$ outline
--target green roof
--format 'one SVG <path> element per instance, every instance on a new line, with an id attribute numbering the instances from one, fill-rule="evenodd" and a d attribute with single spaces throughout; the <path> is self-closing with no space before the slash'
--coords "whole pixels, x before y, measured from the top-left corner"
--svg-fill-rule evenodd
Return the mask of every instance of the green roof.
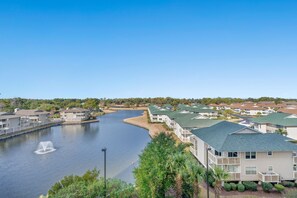
<path id="1" fill-rule="evenodd" d="M 217 111 L 212 109 L 209 107 L 205 105 L 201 104 L 196 104 L 192 106 L 181 104 L 179 104 L 178 107 L 179 110 L 182 111 L 184 110 L 187 111 L 195 113 L 216 113 Z"/>
<path id="2" fill-rule="evenodd" d="M 151 105 L 148 107 L 151 113 L 151 114 L 156 115 L 167 115 L 172 112 L 172 111 L 165 109 L 159 107 L 155 105 Z"/>
<path id="3" fill-rule="evenodd" d="M 215 120 L 203 118 L 197 118 L 197 119 L 194 117 L 198 117 L 202 115 L 196 114 L 186 114 L 186 115 L 176 118 L 175 121 L 176 122 L 183 128 L 202 128 L 211 126 L 216 124 L 222 121 L 219 120 Z"/>
<path id="4" fill-rule="evenodd" d="M 290 139 L 281 135 L 272 133 L 268 133 L 264 134 L 247 127 L 238 124 L 225 121 L 219 123 L 209 127 L 200 129 L 192 130 L 192 133 L 199 138 L 218 151 L 223 152 L 244 152 L 253 151 L 257 152 L 280 151 L 297 151 L 297 145 L 294 144 L 288 141 Z"/>
<path id="5" fill-rule="evenodd" d="M 266 123 L 283 126 L 297 126 L 297 117 L 291 114 L 283 113 L 273 113 L 266 116 L 255 118 L 250 119 L 250 121 L 255 123 L 266 124 Z"/>

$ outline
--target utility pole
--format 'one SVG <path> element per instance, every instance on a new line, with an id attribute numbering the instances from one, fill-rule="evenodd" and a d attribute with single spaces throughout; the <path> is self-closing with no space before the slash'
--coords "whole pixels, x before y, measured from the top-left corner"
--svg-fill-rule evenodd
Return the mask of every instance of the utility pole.
<path id="1" fill-rule="evenodd" d="M 208 157 L 208 152 L 212 149 L 207 147 L 206 152 L 206 157 L 207 163 L 206 161 L 207 166 L 206 164 L 206 171 L 207 169 L 206 173 L 207 173 L 206 177 L 207 191 L 207 198 L 209 198 L 209 179 L 208 178 L 209 174 L 208 170 L 209 172 L 209 167 L 208 160 L 209 162 Z"/>
<path id="2" fill-rule="evenodd" d="M 103 148 L 102 151 L 103 153 L 104 151 L 104 197 L 106 198 L 107 190 L 106 175 L 106 154 L 107 148 Z"/>

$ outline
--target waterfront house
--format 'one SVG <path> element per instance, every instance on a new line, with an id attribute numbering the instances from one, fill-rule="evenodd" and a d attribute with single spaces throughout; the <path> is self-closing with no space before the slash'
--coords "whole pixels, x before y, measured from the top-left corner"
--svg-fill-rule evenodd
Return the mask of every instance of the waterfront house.
<path id="1" fill-rule="evenodd" d="M 297 116 L 296 114 L 278 113 L 274 113 L 269 115 L 261 117 L 251 119 L 251 123 L 252 121 L 254 123 L 254 127 L 255 129 L 265 133 L 273 133 L 279 130 L 283 130 L 287 132 L 287 136 L 294 139 L 297 139 Z"/>
<path id="2" fill-rule="evenodd" d="M 173 111 L 169 110 L 168 110 L 164 108 L 159 107 L 155 105 L 151 105 L 148 107 L 148 111 L 149 117 L 151 122 L 157 122 L 162 123 L 160 122 L 165 122 L 168 112 L 169 113 Z"/>
<path id="3" fill-rule="evenodd" d="M 20 130 L 21 126 L 21 117 L 16 115 L 5 113 L 1 113 L 0 116 L 0 135 L 1 135 L 14 132 Z"/>
<path id="4" fill-rule="evenodd" d="M 190 138 L 192 145 L 190 149 L 193 154 L 203 166 L 207 166 L 207 160 L 210 168 L 220 167 L 229 173 L 229 181 L 250 181 L 273 182 L 277 183 L 283 180 L 297 180 L 297 156 L 296 158 L 297 145 L 290 142 L 290 139 L 282 135 L 271 133 L 262 133 L 256 130 L 238 124 L 225 121 L 223 121 L 209 127 L 192 130 L 193 135 Z"/>
<path id="5" fill-rule="evenodd" d="M 16 109 L 14 114 L 21 117 L 21 126 L 24 127 L 35 126 L 39 125 L 48 124 L 49 122 L 49 112 L 44 111 L 40 110 L 22 110 Z"/>
<path id="6" fill-rule="evenodd" d="M 61 119 L 65 121 L 66 122 L 81 122 L 90 119 L 90 111 L 86 109 L 80 108 L 73 108 L 65 110 L 60 113 L 61 117 Z"/>

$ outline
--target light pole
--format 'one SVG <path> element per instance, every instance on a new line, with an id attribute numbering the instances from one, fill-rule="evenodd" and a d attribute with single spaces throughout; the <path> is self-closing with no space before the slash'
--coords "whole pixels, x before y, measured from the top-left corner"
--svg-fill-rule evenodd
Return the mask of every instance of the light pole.
<path id="1" fill-rule="evenodd" d="M 104 151 L 104 197 L 106 197 L 107 191 L 107 187 L 106 183 L 107 185 L 106 180 L 106 154 L 107 148 L 103 148 L 102 151 L 103 153 Z"/>
<path id="2" fill-rule="evenodd" d="M 209 162 L 208 157 L 208 153 L 211 149 L 212 148 L 207 148 L 206 151 L 206 158 L 207 162 L 205 163 L 207 163 L 206 167 L 207 171 L 206 170 L 207 174 L 206 177 L 207 191 L 207 198 L 209 198 L 209 179 L 208 178 L 209 174 L 208 169 L 209 171 L 208 165 L 209 167 L 208 160 Z"/>

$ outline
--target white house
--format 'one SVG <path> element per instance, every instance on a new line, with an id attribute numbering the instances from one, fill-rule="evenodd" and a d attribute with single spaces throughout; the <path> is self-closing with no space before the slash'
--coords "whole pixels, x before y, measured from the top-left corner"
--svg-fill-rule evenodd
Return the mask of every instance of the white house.
<path id="1" fill-rule="evenodd" d="M 283 180 L 297 180 L 297 156 L 296 158 L 297 145 L 290 142 L 288 138 L 278 134 L 266 133 L 264 134 L 256 130 L 244 126 L 229 122 L 223 121 L 209 127 L 200 129 L 192 130 L 193 136 L 190 137 L 192 144 L 191 151 L 203 166 L 207 166 L 207 160 L 210 168 L 220 167 L 229 173 L 229 181 L 250 181 L 273 182 L 277 183 Z"/>
<path id="2" fill-rule="evenodd" d="M 254 127 L 255 129 L 265 133 L 272 133 L 277 131 L 281 129 L 287 132 L 287 136 L 294 139 L 297 139 L 297 116 L 296 114 L 278 113 L 274 113 L 269 115 L 261 117 L 250 119 L 252 120 L 250 121 L 254 123 Z"/>
<path id="3" fill-rule="evenodd" d="M 61 112 L 60 111 L 61 119 L 67 122 L 79 122 L 84 121 L 90 119 L 90 111 L 86 109 L 80 108 L 72 108 Z"/>

